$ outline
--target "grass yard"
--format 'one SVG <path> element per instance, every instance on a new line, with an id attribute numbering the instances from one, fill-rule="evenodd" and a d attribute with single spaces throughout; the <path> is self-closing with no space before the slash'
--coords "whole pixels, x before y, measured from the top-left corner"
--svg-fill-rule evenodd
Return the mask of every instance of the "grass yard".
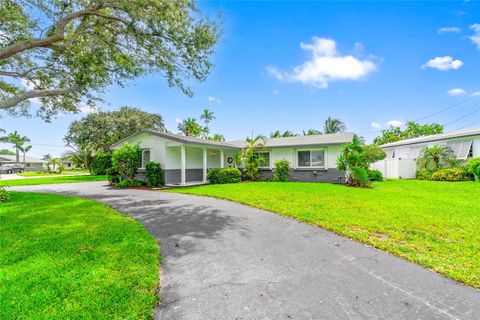
<path id="1" fill-rule="evenodd" d="M 81 175 L 76 176 L 60 176 L 40 178 L 31 178 L 8 180 L 0 180 L 0 186 L 17 186 L 30 185 L 51 184 L 69 183 L 82 182 L 106 181 L 108 177 L 104 176 L 97 176 Z"/>
<path id="2" fill-rule="evenodd" d="M 159 268 L 159 252 L 158 245 L 141 224 L 105 205 L 92 201 L 67 196 L 12 192 L 12 200 L 0 206 L 0 319 L 149 319 L 153 317 L 153 309 L 157 301 L 157 295 Z"/>
<path id="3" fill-rule="evenodd" d="M 310 223 L 371 245 L 412 261 L 474 287 L 480 288 L 480 182 L 445 182 L 410 180 L 390 180 L 382 183 L 376 183 L 372 189 L 351 188 L 340 185 L 313 183 L 281 183 L 265 182 L 222 185 L 211 185 L 187 188 L 172 189 L 168 191 L 214 197 L 231 200 L 255 207 L 264 209 Z"/>
<path id="4" fill-rule="evenodd" d="M 61 173 L 57 173 L 39 172 L 28 172 L 18 173 L 17 175 L 26 177 L 39 176 L 59 176 L 66 175 L 87 174 L 91 173 L 87 170 L 65 170 Z"/>

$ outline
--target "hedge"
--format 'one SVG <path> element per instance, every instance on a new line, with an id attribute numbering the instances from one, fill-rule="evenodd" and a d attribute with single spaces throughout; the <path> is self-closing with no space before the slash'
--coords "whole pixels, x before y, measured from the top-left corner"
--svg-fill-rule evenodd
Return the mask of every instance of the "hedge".
<path id="1" fill-rule="evenodd" d="M 209 169 L 207 175 L 208 180 L 212 184 L 220 184 L 237 183 L 241 181 L 241 173 L 237 168 L 233 168 L 229 167 L 230 168 L 217 168 Z"/>

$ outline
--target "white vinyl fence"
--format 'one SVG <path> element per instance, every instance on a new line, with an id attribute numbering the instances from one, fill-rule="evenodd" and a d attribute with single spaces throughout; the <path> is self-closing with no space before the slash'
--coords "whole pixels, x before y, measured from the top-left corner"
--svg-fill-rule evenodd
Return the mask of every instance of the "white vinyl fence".
<path id="1" fill-rule="evenodd" d="M 416 176 L 416 163 L 414 159 L 409 159 L 392 158 L 388 159 L 385 159 L 372 164 L 371 167 L 372 170 L 377 170 L 381 172 L 385 178 L 406 179 L 414 179 Z"/>

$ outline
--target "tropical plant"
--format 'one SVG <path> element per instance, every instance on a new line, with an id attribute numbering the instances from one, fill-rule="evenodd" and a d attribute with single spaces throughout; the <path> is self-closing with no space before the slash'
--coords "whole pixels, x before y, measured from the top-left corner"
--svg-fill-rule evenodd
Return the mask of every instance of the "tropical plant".
<path id="1" fill-rule="evenodd" d="M 203 132 L 203 128 L 198 124 L 196 119 L 194 118 L 187 118 L 178 124 L 178 130 L 184 134 L 186 136 L 192 136 L 196 137 L 200 136 Z"/>
<path id="2" fill-rule="evenodd" d="M 467 170 L 463 167 L 457 167 L 455 168 L 446 168 L 437 170 L 432 174 L 431 179 L 437 181 L 448 181 L 452 182 L 463 181 L 467 181 L 471 180 L 471 176 L 468 174 Z"/>
<path id="3" fill-rule="evenodd" d="M 33 145 L 23 146 L 24 145 L 18 147 L 18 149 L 22 152 L 23 156 L 23 163 L 27 162 L 26 161 L 26 153 L 27 153 L 31 150 L 32 146 Z"/>
<path id="4" fill-rule="evenodd" d="M 375 181 L 379 182 L 384 181 L 384 179 L 383 175 L 380 171 L 376 170 L 368 170 L 367 173 L 369 182 L 370 181 Z"/>
<path id="5" fill-rule="evenodd" d="M 138 170 L 141 164 L 141 148 L 137 145 L 134 146 L 127 143 L 114 151 L 112 155 L 112 164 L 121 177 L 122 181 L 124 178 L 133 184 Z"/>
<path id="6" fill-rule="evenodd" d="M 245 141 L 246 145 L 241 151 L 241 161 L 245 168 L 245 172 L 249 180 L 254 181 L 258 180 L 259 176 L 259 168 L 262 163 L 266 160 L 255 151 L 265 150 L 266 138 L 261 135 L 254 136 L 250 137 L 247 137 Z"/>
<path id="7" fill-rule="evenodd" d="M 347 129 L 345 124 L 339 119 L 328 117 L 325 122 L 324 125 L 324 133 L 327 134 L 331 134 L 344 132 Z"/>
<path id="8" fill-rule="evenodd" d="M 472 158 L 474 159 L 470 159 L 467 165 L 468 170 L 474 175 L 477 181 L 479 181 L 480 179 L 480 158 Z"/>
<path id="9" fill-rule="evenodd" d="M 41 160 L 47 161 L 51 159 L 52 158 L 51 154 L 46 154 L 42 156 Z"/>
<path id="10" fill-rule="evenodd" d="M 214 113 L 208 109 L 204 109 L 202 114 L 200 115 L 200 119 L 205 123 L 205 127 L 203 129 L 205 139 L 206 138 L 210 132 L 208 124 L 215 119 Z"/>
<path id="11" fill-rule="evenodd" d="M 94 152 L 90 146 L 86 145 L 87 146 L 77 146 L 76 148 L 72 147 L 73 150 L 65 152 L 62 156 L 62 159 L 72 161 L 75 167 L 83 168 L 91 171 L 91 164 L 94 156 Z"/>
<path id="12" fill-rule="evenodd" d="M 92 174 L 97 175 L 105 175 L 107 169 L 112 167 L 112 157 L 111 153 L 107 153 L 101 152 L 94 155 L 90 165 L 90 170 Z"/>
<path id="13" fill-rule="evenodd" d="M 146 167 L 147 185 L 151 187 L 158 187 L 163 185 L 163 173 L 160 164 L 152 161 L 151 161 L 146 164 Z"/>
<path id="14" fill-rule="evenodd" d="M 293 132 L 288 130 L 283 132 L 283 133 L 278 130 L 277 131 L 270 133 L 270 138 L 290 137 L 296 136 L 298 135 Z"/>
<path id="15" fill-rule="evenodd" d="M 119 173 L 116 168 L 112 167 L 106 170 L 107 180 L 108 180 L 110 185 L 115 185 L 120 182 L 121 178 Z"/>
<path id="16" fill-rule="evenodd" d="M 289 176 L 290 162 L 285 159 L 281 159 L 283 160 L 278 160 L 274 162 L 274 172 L 273 181 L 278 182 L 286 182 L 289 180 Z"/>
<path id="17" fill-rule="evenodd" d="M 60 175 L 65 169 L 66 168 L 62 165 L 64 164 L 60 164 L 57 169 L 57 171 Z"/>
<path id="18" fill-rule="evenodd" d="M 369 175 L 369 168 L 371 163 L 384 159 L 386 155 L 384 153 L 371 152 L 370 147 L 366 145 L 355 135 L 351 143 L 344 146 L 342 152 L 337 159 L 337 169 L 346 173 L 346 181 L 347 185 L 359 187 L 369 187 L 371 183 Z"/>
<path id="19" fill-rule="evenodd" d="M 56 0 L 1 0 L 0 5 L 1 18 L 0 75 L 0 109 L 24 114 L 31 99 L 39 98 L 38 114 L 47 119 L 59 112 L 78 112 L 84 104 L 91 106 L 101 99 L 103 90 L 110 85 L 124 86 L 132 79 L 152 73 L 163 73 L 169 86 L 176 86 L 189 96 L 193 94 L 185 83 L 185 79 L 205 80 L 212 66 L 210 59 L 220 35 L 219 22 L 203 18 L 193 0 L 164 1 L 148 0 L 97 0 L 93 1 L 77 0 L 62 1 Z"/>
<path id="20" fill-rule="evenodd" d="M 321 135 L 322 133 L 321 131 L 313 129 L 308 129 L 307 131 L 303 130 L 303 136 L 317 135 Z"/>
<path id="21" fill-rule="evenodd" d="M 450 147 L 442 145 L 433 145 L 435 146 L 425 148 L 422 150 L 421 155 L 417 160 L 417 164 L 419 165 L 420 169 L 432 169 L 436 170 L 450 163 L 454 157 L 453 151 Z"/>
<path id="22" fill-rule="evenodd" d="M 100 152 L 111 152 L 111 145 L 144 129 L 149 129 L 162 132 L 166 131 L 161 115 L 149 113 L 135 107 L 124 106 L 115 111 L 91 113 L 81 119 L 71 123 L 64 138 L 66 144 L 76 150 L 81 149 L 90 149 L 93 153 Z"/>
<path id="23" fill-rule="evenodd" d="M 0 187 L 0 201 L 1 203 L 6 202 L 8 202 L 11 198 L 9 194 L 6 190 L 5 187 L 1 186 Z"/>
<path id="24" fill-rule="evenodd" d="M 59 159 L 55 158 L 50 158 L 46 164 L 48 169 L 54 172 L 55 172 L 56 167 L 61 165 L 61 163 Z"/>
<path id="25" fill-rule="evenodd" d="M 443 127 L 441 124 L 435 123 L 421 125 L 413 121 L 408 121 L 405 125 L 405 129 L 403 130 L 399 127 L 391 127 L 388 129 L 381 131 L 381 135 L 374 139 L 374 144 L 381 145 L 406 139 L 409 139 L 424 136 L 443 133 Z"/>
<path id="26" fill-rule="evenodd" d="M 225 137 L 221 134 L 217 133 L 211 136 L 207 137 L 208 140 L 216 141 L 220 142 L 225 141 Z"/>
<path id="27" fill-rule="evenodd" d="M 3 142 L 7 143 L 12 144 L 15 151 L 16 158 L 16 162 L 19 163 L 20 161 L 19 157 L 20 149 L 26 142 L 30 142 L 29 138 L 25 136 L 21 136 L 17 131 L 13 131 L 15 132 L 10 133 L 6 136 L 0 138 L 0 141 Z"/>
<path id="28" fill-rule="evenodd" d="M 208 170 L 207 177 L 210 183 L 213 184 L 222 184 L 237 183 L 241 181 L 241 172 L 236 168 L 232 168 L 228 167 L 230 168 L 213 168 Z"/>

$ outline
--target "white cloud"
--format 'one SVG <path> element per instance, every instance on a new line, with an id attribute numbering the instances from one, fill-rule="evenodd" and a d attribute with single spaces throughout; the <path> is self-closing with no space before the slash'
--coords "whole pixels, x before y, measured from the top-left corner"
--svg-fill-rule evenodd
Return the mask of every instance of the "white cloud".
<path id="1" fill-rule="evenodd" d="M 473 97 L 480 96 L 480 91 L 476 91 L 478 92 L 474 92 L 472 95 Z"/>
<path id="2" fill-rule="evenodd" d="M 273 90 L 272 93 L 274 95 L 278 95 L 280 93 L 279 90 Z"/>
<path id="3" fill-rule="evenodd" d="M 97 113 L 98 111 L 98 109 L 96 108 L 83 103 L 79 106 L 78 111 L 79 109 L 79 113 L 84 114 Z"/>
<path id="4" fill-rule="evenodd" d="M 313 43 L 301 43 L 300 46 L 303 50 L 311 53 L 311 58 L 302 64 L 297 66 L 290 72 L 283 71 L 273 66 L 267 66 L 266 71 L 279 80 L 284 81 L 298 82 L 320 88 L 326 89 L 330 82 L 342 80 L 359 80 L 376 69 L 376 65 L 370 60 L 362 60 L 351 55 L 342 56 L 336 49 L 336 42 L 331 39 L 313 37 Z M 361 44 L 356 44 L 356 50 L 359 50 Z"/>
<path id="5" fill-rule="evenodd" d="M 466 91 L 464 89 L 456 88 L 454 89 L 450 89 L 452 90 L 447 91 L 447 94 L 453 96 L 461 96 L 466 94 Z"/>
<path id="6" fill-rule="evenodd" d="M 381 125 L 380 124 L 376 122 L 372 122 L 371 125 L 371 127 L 377 129 L 381 128 Z"/>
<path id="7" fill-rule="evenodd" d="M 177 117 L 175 120 L 177 124 L 184 122 L 181 120 L 183 119 L 181 119 Z"/>
<path id="8" fill-rule="evenodd" d="M 208 99 L 209 102 L 215 102 L 219 104 L 221 104 L 221 100 L 215 97 L 211 96 L 209 96 Z"/>
<path id="9" fill-rule="evenodd" d="M 401 121 L 397 120 L 391 120 L 385 123 L 385 125 L 389 127 L 399 127 L 405 124 Z"/>
<path id="10" fill-rule="evenodd" d="M 461 31 L 460 28 L 456 27 L 443 27 L 438 29 L 437 28 L 437 32 L 440 34 L 447 33 L 459 33 Z"/>
<path id="11" fill-rule="evenodd" d="M 470 36 L 469 39 L 478 47 L 476 48 L 480 50 L 480 23 L 477 23 L 470 26 L 470 28 L 474 31 L 474 35 Z"/>
<path id="12" fill-rule="evenodd" d="M 443 57 L 437 57 L 428 61 L 423 65 L 422 64 L 422 69 L 428 68 L 432 68 L 436 69 L 440 71 L 446 71 L 454 69 L 454 70 L 458 69 L 463 65 L 462 61 L 457 59 L 455 60 L 450 56 L 445 56 Z"/>

